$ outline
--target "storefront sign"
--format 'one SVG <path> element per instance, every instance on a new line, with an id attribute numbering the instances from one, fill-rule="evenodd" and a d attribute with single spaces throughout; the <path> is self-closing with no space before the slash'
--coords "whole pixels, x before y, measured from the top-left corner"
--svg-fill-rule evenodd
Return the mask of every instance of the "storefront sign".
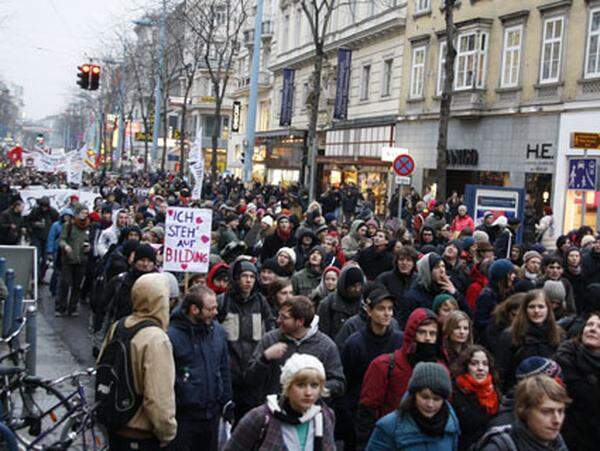
<path id="1" fill-rule="evenodd" d="M 571 136 L 571 147 L 581 149 L 600 149 L 600 133 L 594 133 L 574 132 Z"/>
<path id="2" fill-rule="evenodd" d="M 334 108 L 333 118 L 343 120 L 347 119 L 347 112 L 349 96 L 352 50 L 340 48 L 338 51 L 338 59 L 336 83 L 336 94 Z"/>
<path id="3" fill-rule="evenodd" d="M 283 84 L 280 115 L 280 120 L 279 122 L 280 126 L 290 126 L 292 121 L 293 109 L 294 79 L 295 69 L 283 69 Z"/>
<path id="4" fill-rule="evenodd" d="M 554 144 L 550 143 L 528 143 L 525 150 L 526 159 L 524 163 L 524 169 L 528 172 L 551 172 L 554 168 L 554 163 L 555 153 Z"/>
<path id="5" fill-rule="evenodd" d="M 447 157 L 446 158 L 447 164 L 451 166 L 478 166 L 479 160 L 479 155 L 477 149 L 448 149 L 446 153 Z"/>
<path id="6" fill-rule="evenodd" d="M 585 190 L 595 190 L 597 177 L 597 163 L 595 158 L 575 158 L 569 160 L 568 189 Z"/>
<path id="7" fill-rule="evenodd" d="M 208 272 L 212 215 L 212 209 L 199 209 L 172 207 L 167 210 L 165 243 L 164 250 L 164 270 L 182 272 Z"/>
<path id="8" fill-rule="evenodd" d="M 401 154 L 404 154 L 409 153 L 408 149 L 404 148 L 396 147 L 383 147 L 381 150 L 381 160 L 385 162 L 393 162 L 396 157 Z"/>
<path id="9" fill-rule="evenodd" d="M 237 101 L 234 101 L 233 104 L 232 117 L 232 121 L 231 128 L 232 132 L 239 132 L 240 123 L 241 107 L 241 102 Z"/>

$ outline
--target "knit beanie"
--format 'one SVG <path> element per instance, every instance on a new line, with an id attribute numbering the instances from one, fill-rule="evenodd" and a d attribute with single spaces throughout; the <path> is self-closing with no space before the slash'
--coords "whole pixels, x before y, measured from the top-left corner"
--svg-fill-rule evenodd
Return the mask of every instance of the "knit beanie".
<path id="1" fill-rule="evenodd" d="M 594 242 L 595 240 L 594 236 L 590 235 L 585 235 L 581 240 L 581 247 L 584 247 Z"/>
<path id="2" fill-rule="evenodd" d="M 479 230 L 477 230 L 473 232 L 473 238 L 477 244 L 485 242 L 489 243 L 489 236 L 485 231 Z"/>
<path id="3" fill-rule="evenodd" d="M 236 262 L 231 266 L 232 279 L 235 280 L 239 279 L 239 278 L 243 272 L 252 272 L 257 277 L 257 270 L 255 265 L 249 261 L 245 260 L 240 260 Z"/>
<path id="4" fill-rule="evenodd" d="M 326 223 L 328 224 L 336 220 L 336 217 L 334 213 L 326 213 L 324 216 Z"/>
<path id="5" fill-rule="evenodd" d="M 321 361 L 313 355 L 297 353 L 290 356 L 281 369 L 280 383 L 284 386 L 292 382 L 297 373 L 305 369 L 315 370 L 324 381 L 326 379 L 325 370 Z"/>
<path id="6" fill-rule="evenodd" d="M 542 258 L 542 257 L 540 253 L 534 250 L 530 250 L 524 254 L 523 259 L 524 263 L 527 263 L 530 259 L 535 258 L 539 258 L 541 262 Z"/>
<path id="7" fill-rule="evenodd" d="M 469 236 L 462 238 L 459 242 L 462 251 L 468 251 L 470 247 L 474 245 L 475 244 L 475 240 L 472 236 Z"/>
<path id="8" fill-rule="evenodd" d="M 559 301 L 562 303 L 566 300 L 566 291 L 564 285 L 561 281 L 548 280 L 544 283 L 543 290 L 549 299 Z"/>
<path id="9" fill-rule="evenodd" d="M 363 272 L 360 267 L 356 266 L 351 266 L 345 273 L 345 288 L 357 283 L 364 283 L 365 280 Z"/>
<path id="10" fill-rule="evenodd" d="M 312 253 L 316 252 L 320 253 L 324 260 L 325 256 L 326 258 L 327 253 L 324 248 L 320 245 L 316 245 L 312 247 L 309 252 L 308 255 L 309 257 Z"/>
<path id="11" fill-rule="evenodd" d="M 276 257 L 281 253 L 283 252 L 287 254 L 291 259 L 292 262 L 295 266 L 296 260 L 296 254 L 294 250 L 292 248 L 288 247 L 283 247 L 279 249 L 276 254 Z"/>
<path id="12" fill-rule="evenodd" d="M 278 275 L 280 275 L 279 273 L 281 272 L 282 268 L 279 266 L 274 258 L 271 258 L 264 261 L 260 269 L 260 271 L 266 270 L 270 270 Z"/>
<path id="13" fill-rule="evenodd" d="M 457 301 L 452 295 L 445 293 L 441 293 L 434 297 L 432 306 L 432 310 L 437 314 L 438 310 L 443 304 L 444 302 L 449 301 L 453 303 L 458 307 L 458 305 Z"/>
<path id="14" fill-rule="evenodd" d="M 534 251 L 538 252 L 540 255 L 545 253 L 547 249 L 546 248 L 545 246 L 540 243 L 536 243 L 531 246 L 531 250 Z"/>
<path id="15" fill-rule="evenodd" d="M 134 263 L 144 258 L 149 258 L 154 264 L 156 257 L 156 253 L 153 247 L 148 244 L 140 244 L 135 250 Z"/>
<path id="16" fill-rule="evenodd" d="M 546 375 L 553 378 L 562 378 L 562 369 L 558 363 L 551 359 L 538 356 L 533 356 L 525 359 L 518 365 L 515 374 L 517 380 L 522 380 L 529 377 L 537 375 Z"/>
<path id="17" fill-rule="evenodd" d="M 510 272 L 514 271 L 515 267 L 511 261 L 507 259 L 501 259 L 494 261 L 489 270 L 489 280 L 496 283 L 502 280 L 507 277 Z"/>
<path id="18" fill-rule="evenodd" d="M 165 233 L 164 228 L 163 228 L 159 226 L 155 226 L 150 229 L 150 233 L 154 234 L 157 238 L 159 242 L 163 242 Z"/>
<path id="19" fill-rule="evenodd" d="M 331 271 L 335 272 L 338 276 L 338 278 L 341 272 L 341 271 L 338 267 L 334 266 L 327 266 L 323 271 L 323 276 L 327 273 Z"/>
<path id="20" fill-rule="evenodd" d="M 437 254 L 437 253 L 432 252 L 427 254 L 430 272 L 432 270 L 443 260 L 442 257 Z"/>
<path id="21" fill-rule="evenodd" d="M 274 223 L 274 221 L 272 217 L 268 215 L 265 215 L 261 220 L 261 222 L 265 224 L 269 227 L 272 227 Z"/>
<path id="22" fill-rule="evenodd" d="M 438 363 L 430 362 L 419 362 L 414 368 L 409 382 L 408 389 L 411 394 L 415 394 L 421 390 L 428 388 L 434 393 L 446 399 L 450 397 L 452 390 L 450 378 L 446 369 Z"/>

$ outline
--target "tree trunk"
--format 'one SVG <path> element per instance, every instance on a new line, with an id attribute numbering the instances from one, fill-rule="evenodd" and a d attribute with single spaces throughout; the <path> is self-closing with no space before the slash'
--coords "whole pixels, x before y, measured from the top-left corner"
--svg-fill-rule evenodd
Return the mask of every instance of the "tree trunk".
<path id="1" fill-rule="evenodd" d="M 168 122 L 166 102 L 168 102 L 168 94 L 163 100 L 163 105 L 165 105 L 162 116 L 163 120 L 163 151 L 161 165 L 161 171 L 164 172 L 167 158 L 167 144 L 168 126 Z"/>
<path id="2" fill-rule="evenodd" d="M 217 94 L 215 105 L 215 124 L 212 133 L 211 137 L 212 149 L 211 172 L 211 182 L 215 183 L 217 179 L 218 170 L 217 166 L 218 146 L 218 138 L 220 135 L 220 123 L 221 115 L 222 101 Z M 218 89 L 215 91 L 219 92 Z"/>
<path id="3" fill-rule="evenodd" d="M 319 104 L 321 92 L 321 78 L 323 63 L 325 56 L 322 45 L 316 46 L 315 60 L 313 68 L 312 79 L 313 86 L 308 107 L 310 108 L 307 139 L 307 147 L 309 159 L 310 174 L 309 177 L 309 200 L 312 201 L 316 199 L 316 175 L 317 169 L 316 165 L 317 143 L 317 127 L 319 111 Z"/>
<path id="4" fill-rule="evenodd" d="M 144 131 L 144 172 L 147 172 L 148 168 L 148 164 L 149 148 L 147 137 L 148 137 L 148 120 L 145 116 L 143 119 Z"/>
<path id="5" fill-rule="evenodd" d="M 455 36 L 455 28 L 453 20 L 453 14 L 456 0 L 446 0 L 445 12 L 446 34 L 446 53 L 445 68 L 446 78 L 444 84 L 440 107 L 440 118 L 438 136 L 435 180 L 437 183 L 437 199 L 445 201 L 446 197 L 447 185 L 446 173 L 447 169 L 447 147 L 449 122 L 451 113 L 452 95 L 454 80 L 454 65 L 456 54 L 454 42 Z"/>
<path id="6" fill-rule="evenodd" d="M 181 112 L 180 141 L 179 139 L 180 145 L 180 157 L 179 174 L 183 179 L 184 173 L 184 166 L 186 162 L 185 139 L 186 126 L 187 106 L 187 91 L 184 96 L 184 100 Z"/>

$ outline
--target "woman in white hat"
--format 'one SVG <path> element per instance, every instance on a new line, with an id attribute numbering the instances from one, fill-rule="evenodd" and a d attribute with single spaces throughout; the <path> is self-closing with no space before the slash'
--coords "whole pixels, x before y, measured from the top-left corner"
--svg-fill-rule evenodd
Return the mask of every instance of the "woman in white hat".
<path id="1" fill-rule="evenodd" d="M 264 451 L 284 449 L 290 451 L 324 451 L 335 450 L 334 427 L 334 416 L 331 410 L 319 400 L 326 394 L 324 365 L 316 357 L 306 354 L 294 354 L 286 362 L 281 371 L 282 395 L 268 395 L 265 403 L 247 413 L 241 420 L 233 432 L 231 438 L 226 445 L 225 451 L 242 451 L 257 450 Z"/>

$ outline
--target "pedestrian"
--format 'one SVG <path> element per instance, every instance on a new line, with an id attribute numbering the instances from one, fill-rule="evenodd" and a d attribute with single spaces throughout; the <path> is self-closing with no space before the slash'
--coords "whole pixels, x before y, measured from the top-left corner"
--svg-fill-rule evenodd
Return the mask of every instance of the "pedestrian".
<path id="1" fill-rule="evenodd" d="M 316 244 L 308 253 L 304 268 L 294 273 L 294 274 L 291 278 L 294 294 L 302 296 L 308 296 L 320 283 L 325 263 L 326 252 L 322 246 Z"/>
<path id="2" fill-rule="evenodd" d="M 448 367 L 451 367 L 465 349 L 472 345 L 474 341 L 472 322 L 471 318 L 464 312 L 457 310 L 449 314 L 446 321 L 441 327 L 442 331 L 442 350 Z"/>
<path id="3" fill-rule="evenodd" d="M 415 249 L 411 246 L 403 246 L 395 255 L 392 269 L 381 274 L 376 278 L 377 282 L 383 285 L 387 289 L 389 293 L 393 295 L 395 300 L 394 311 L 395 318 L 400 322 L 400 312 L 404 310 L 401 307 L 404 300 L 404 296 L 414 282 L 416 275 L 415 271 L 418 255 Z"/>
<path id="4" fill-rule="evenodd" d="M 177 451 L 194 450 L 201 443 L 204 450 L 217 451 L 219 422 L 223 408 L 232 400 L 232 393 L 227 344 L 225 330 L 215 319 L 217 312 L 216 295 L 210 289 L 203 287 L 196 287 L 186 294 L 180 308 L 176 309 L 171 318 L 168 333 L 172 345 L 175 364 L 175 380 L 177 435 L 169 448 Z"/>
<path id="5" fill-rule="evenodd" d="M 296 244 L 296 238 L 293 233 L 292 226 L 288 216 L 283 215 L 279 215 L 277 219 L 277 224 L 274 233 L 266 237 L 261 249 L 260 256 L 261 261 L 264 261 L 275 256 L 278 250 L 284 247 L 288 247 L 293 248 Z"/>
<path id="6" fill-rule="evenodd" d="M 394 257 L 390 245 L 386 230 L 381 228 L 377 228 L 372 238 L 373 244 L 366 248 L 361 250 L 355 255 L 354 259 L 361 267 L 368 281 L 373 281 L 381 274 L 392 269 L 394 262 Z"/>
<path id="7" fill-rule="evenodd" d="M 287 277 L 291 277 L 295 270 L 296 256 L 295 252 L 292 248 L 286 247 L 281 247 L 276 253 L 275 258 L 278 265 L 281 269 L 283 276 Z"/>
<path id="8" fill-rule="evenodd" d="M 332 293 L 336 291 L 339 278 L 341 273 L 340 269 L 335 266 L 328 266 L 323 271 L 319 285 L 314 289 L 311 292 L 308 296 L 315 306 L 315 309 L 317 309 L 321 301 Z"/>
<path id="9" fill-rule="evenodd" d="M 319 359 L 311 355 L 298 353 L 291 356 L 282 367 L 280 376 L 281 394 L 270 394 L 265 403 L 247 413 L 240 421 L 224 449 L 226 451 L 268 450 L 299 450 L 332 451 L 336 449 L 334 434 L 335 419 L 333 413 L 325 403 L 321 402 L 322 397 L 329 394 L 325 385 L 326 377 L 325 369 Z"/>
<path id="10" fill-rule="evenodd" d="M 10 202 L 10 206 L 0 214 L 0 245 L 19 245 L 22 237 L 24 223 L 24 219 L 22 215 L 25 205 L 20 195 L 16 194 L 11 197 Z"/>
<path id="11" fill-rule="evenodd" d="M 443 328 L 446 321 L 449 315 L 453 312 L 459 310 L 458 303 L 454 297 L 449 294 L 445 293 L 441 293 L 436 296 L 433 301 L 432 308 L 433 311 L 436 315 L 441 328 Z"/>
<path id="12" fill-rule="evenodd" d="M 484 335 L 479 337 L 479 342 L 482 344 L 495 355 L 499 345 L 499 338 L 504 331 L 510 327 L 517 313 L 527 294 L 523 292 L 513 294 L 497 305 L 492 312 L 490 320 L 485 331 Z"/>
<path id="13" fill-rule="evenodd" d="M 352 222 L 349 233 L 341 239 L 341 245 L 344 255 L 347 260 L 354 258 L 357 253 L 366 246 L 367 238 L 367 227 L 365 221 L 358 219 Z"/>
<path id="14" fill-rule="evenodd" d="M 415 450 L 425 450 L 454 451 L 458 450 L 458 440 L 460 432 L 459 422 L 453 409 L 449 402 L 452 391 L 450 378 L 446 369 L 439 364 L 428 362 L 422 362 L 417 364 L 408 384 L 408 393 L 396 409 L 379 420 L 367 445 L 366 451 Z"/>
<path id="15" fill-rule="evenodd" d="M 105 349 L 112 339 L 116 329 L 120 324 L 126 328 L 132 328 L 144 321 L 149 320 L 156 325 L 144 327 L 130 340 L 130 365 L 135 394 L 140 398 L 141 405 L 131 420 L 124 426 L 116 430 L 109 430 L 109 448 L 114 451 L 158 451 L 170 443 L 176 436 L 177 426 L 175 415 L 175 368 L 170 340 L 166 333 L 169 322 L 169 305 L 168 301 L 169 291 L 166 280 L 158 274 L 147 274 L 137 280 L 132 289 L 132 312 L 120 323 L 115 323 L 110 329 L 99 358 L 100 362 Z"/>
<path id="16" fill-rule="evenodd" d="M 37 205 L 31 211 L 25 220 L 29 230 L 31 245 L 36 247 L 37 251 L 38 265 L 38 279 L 43 282 L 46 269 L 47 254 L 46 252 L 47 242 L 51 226 L 59 217 L 58 213 L 50 204 L 50 200 L 47 196 L 43 196 L 37 201 Z"/>

